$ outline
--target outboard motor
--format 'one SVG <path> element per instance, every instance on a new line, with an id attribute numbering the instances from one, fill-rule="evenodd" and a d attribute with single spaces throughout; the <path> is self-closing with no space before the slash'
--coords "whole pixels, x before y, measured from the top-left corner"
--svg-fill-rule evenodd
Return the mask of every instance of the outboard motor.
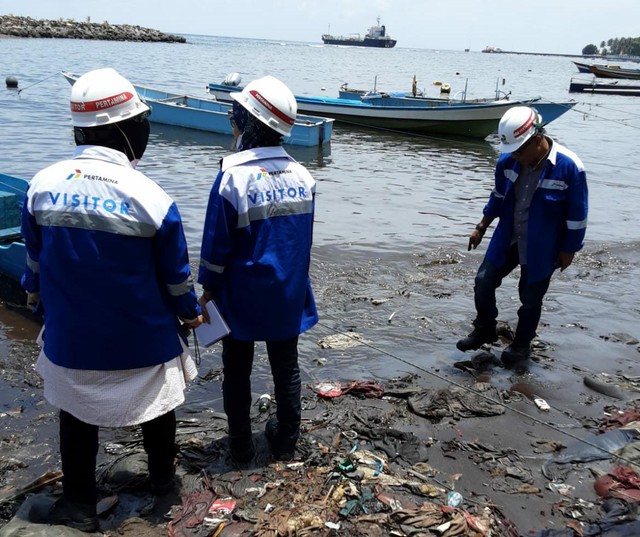
<path id="1" fill-rule="evenodd" d="M 224 80 L 223 79 L 222 85 L 233 87 L 237 87 L 240 85 L 241 81 L 241 77 L 239 73 L 234 72 L 227 75 Z"/>

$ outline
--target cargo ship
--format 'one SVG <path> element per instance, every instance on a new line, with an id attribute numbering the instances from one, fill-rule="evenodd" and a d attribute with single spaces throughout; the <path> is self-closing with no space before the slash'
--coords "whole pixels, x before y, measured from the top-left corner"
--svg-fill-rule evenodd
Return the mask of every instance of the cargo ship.
<path id="1" fill-rule="evenodd" d="M 384 48 L 393 48 L 398 42 L 386 34 L 386 27 L 380 24 L 380 18 L 378 17 L 376 26 L 372 26 L 363 39 L 359 34 L 347 36 L 335 36 L 328 34 L 322 35 L 322 40 L 324 44 L 332 45 L 353 46 Z"/>

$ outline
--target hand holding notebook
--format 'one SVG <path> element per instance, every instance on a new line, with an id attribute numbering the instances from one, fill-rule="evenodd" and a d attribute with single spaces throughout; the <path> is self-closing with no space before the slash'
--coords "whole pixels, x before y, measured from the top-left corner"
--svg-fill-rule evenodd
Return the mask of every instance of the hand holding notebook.
<path id="1" fill-rule="evenodd" d="M 206 309 L 209 319 L 209 323 L 203 323 L 195 329 L 195 334 L 200 344 L 206 347 L 209 347 L 230 333 L 230 330 L 224 319 L 213 301 L 208 301 L 206 304 Z"/>

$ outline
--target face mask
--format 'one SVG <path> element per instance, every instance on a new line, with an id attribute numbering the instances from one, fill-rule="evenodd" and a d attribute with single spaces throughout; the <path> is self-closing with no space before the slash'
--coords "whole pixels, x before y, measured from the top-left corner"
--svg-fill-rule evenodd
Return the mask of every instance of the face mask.
<path id="1" fill-rule="evenodd" d="M 149 121 L 146 117 L 143 121 L 137 122 L 133 122 L 134 128 L 133 136 L 130 137 L 130 141 L 132 146 L 133 156 L 133 160 L 137 162 L 142 158 L 147 146 L 150 133 L 150 125 Z"/>
<path id="2" fill-rule="evenodd" d="M 142 157 L 145 151 L 148 142 L 150 131 L 150 127 L 149 120 L 145 117 L 133 119 L 120 124 L 116 123 L 114 125 L 118 130 L 122 137 L 124 151 L 131 162 L 138 162 Z"/>

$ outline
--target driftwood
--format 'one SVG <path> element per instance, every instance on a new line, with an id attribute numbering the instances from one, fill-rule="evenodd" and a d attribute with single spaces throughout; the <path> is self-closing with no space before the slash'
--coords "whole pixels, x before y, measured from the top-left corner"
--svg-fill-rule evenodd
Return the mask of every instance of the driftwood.
<path id="1" fill-rule="evenodd" d="M 0 499 L 0 505 L 19 499 L 29 493 L 37 491 L 44 487 L 59 481 L 63 475 L 61 471 L 50 471 L 37 478 L 29 484 L 10 495 Z"/>

